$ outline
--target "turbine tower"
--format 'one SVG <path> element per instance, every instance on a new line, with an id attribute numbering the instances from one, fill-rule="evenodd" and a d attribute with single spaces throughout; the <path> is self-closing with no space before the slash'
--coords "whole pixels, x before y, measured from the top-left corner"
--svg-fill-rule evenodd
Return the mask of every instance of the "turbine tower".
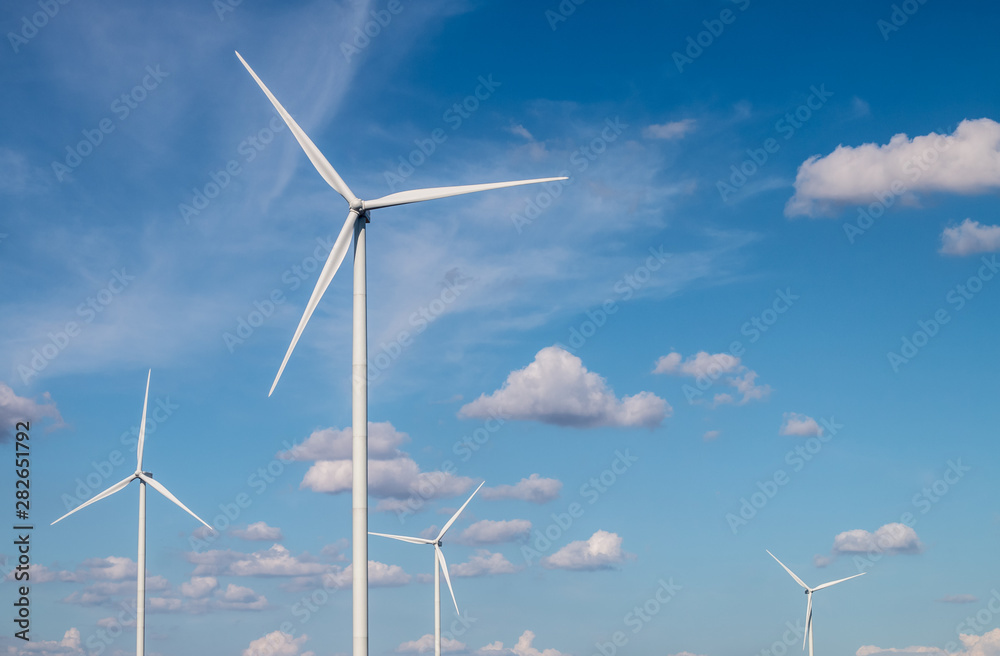
<path id="1" fill-rule="evenodd" d="M 561 177 L 422 189 L 395 193 L 372 200 L 363 200 L 355 195 L 330 163 L 237 51 L 237 56 L 268 98 L 324 180 L 347 201 L 350 211 L 322 270 L 270 390 L 271 396 L 306 325 L 342 262 L 352 241 L 354 245 L 354 278 L 352 384 L 352 470 L 353 478 L 352 489 L 353 637 L 353 656 L 367 656 L 368 646 L 367 469 L 367 440 L 368 408 L 366 285 L 366 225 L 370 220 L 371 210 L 489 190 L 566 179 Z"/>
<path id="2" fill-rule="evenodd" d="M 485 481 L 472 493 L 468 499 L 454 514 L 439 532 L 436 538 L 432 539 L 385 534 L 372 532 L 370 534 L 389 538 L 415 544 L 433 545 L 435 561 L 434 566 L 435 598 L 434 604 L 435 616 L 435 656 L 441 656 L 441 624 L 440 601 L 440 574 L 443 573 L 456 609 L 456 613 L 460 614 L 450 579 L 447 564 L 443 554 L 442 545 L 442 540 L 444 536 L 478 491 L 484 485 Z"/>
<path id="3" fill-rule="evenodd" d="M 822 584 L 812 589 L 807 585 L 794 573 L 770 552 L 766 550 L 769 555 L 776 560 L 795 581 L 805 589 L 805 593 L 807 597 L 806 622 L 806 626 L 803 641 L 803 651 L 808 641 L 809 652 L 809 656 L 813 656 L 812 600 L 812 596 L 814 592 L 827 588 L 837 584 L 865 574 L 865 572 L 834 581 Z"/>
<path id="4" fill-rule="evenodd" d="M 134 473 L 54 521 L 52 525 L 80 510 L 123 489 L 133 480 L 139 480 L 139 517 L 137 567 L 137 600 L 136 621 L 137 641 L 136 652 L 137 656 L 144 656 L 145 610 L 145 588 L 146 518 L 146 485 L 149 485 L 211 530 L 215 530 L 184 505 L 165 487 L 153 478 L 152 473 L 143 471 L 142 465 L 148 394 L 151 375 L 151 369 L 147 377 L 147 383 L 137 447 L 137 466 Z"/>

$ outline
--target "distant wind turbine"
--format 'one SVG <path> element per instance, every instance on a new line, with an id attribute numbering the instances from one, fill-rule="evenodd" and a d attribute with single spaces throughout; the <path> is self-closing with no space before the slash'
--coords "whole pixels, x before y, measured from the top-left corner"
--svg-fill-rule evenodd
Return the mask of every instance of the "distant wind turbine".
<path id="1" fill-rule="evenodd" d="M 812 600 L 812 594 L 817 591 L 821 590 L 865 574 L 865 572 L 834 581 L 822 584 L 812 589 L 807 585 L 794 573 L 769 551 L 766 550 L 769 555 L 776 560 L 797 583 L 804 588 L 807 598 L 806 625 L 803 643 L 803 651 L 808 641 L 809 652 L 809 656 L 813 656 Z"/>
<path id="2" fill-rule="evenodd" d="M 372 532 L 370 534 L 394 539 L 414 544 L 433 545 L 435 557 L 434 569 L 435 581 L 435 599 L 434 603 L 435 615 L 435 656 L 441 656 L 441 624 L 440 601 L 440 574 L 443 573 L 456 609 L 456 613 L 460 615 L 442 548 L 442 539 L 453 524 L 485 482 L 485 480 L 472 494 L 464 504 L 460 507 L 443 527 L 434 539 L 393 535 Z"/>
<path id="3" fill-rule="evenodd" d="M 322 270 L 270 390 L 271 396 L 306 325 L 341 264 L 353 239 L 354 243 L 352 397 L 352 473 L 353 477 L 352 490 L 353 636 L 353 656 L 368 656 L 367 491 L 367 439 L 368 409 L 366 282 L 366 225 L 370 220 L 371 210 L 489 190 L 567 179 L 560 177 L 494 183 L 432 188 L 400 192 L 366 201 L 355 195 L 334 168 L 237 51 L 237 56 L 274 106 L 314 166 L 327 183 L 349 203 L 349 213 Z"/>
<path id="4" fill-rule="evenodd" d="M 133 480 L 139 480 L 139 514 L 137 572 L 137 638 L 136 656 L 144 656 L 145 602 L 146 504 L 146 483 L 211 530 L 215 530 L 184 505 L 165 487 L 153 478 L 152 473 L 143 471 L 142 464 L 148 395 L 151 371 L 147 375 L 147 383 L 137 447 L 137 466 L 135 472 L 54 521 L 52 525 L 87 506 L 116 493 L 123 489 Z"/>

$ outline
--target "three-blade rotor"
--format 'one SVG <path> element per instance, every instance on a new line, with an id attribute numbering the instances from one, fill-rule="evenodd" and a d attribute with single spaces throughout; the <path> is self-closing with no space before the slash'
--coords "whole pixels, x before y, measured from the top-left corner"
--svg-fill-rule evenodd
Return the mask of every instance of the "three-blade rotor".
<path id="1" fill-rule="evenodd" d="M 269 397 L 273 392 L 304 329 L 319 302 L 339 268 L 352 242 L 355 223 L 359 220 L 367 220 L 368 211 L 377 209 L 515 186 L 565 180 L 565 176 L 494 183 L 440 187 L 398 192 L 368 201 L 362 200 L 355 195 L 322 153 L 275 97 L 240 54 L 236 52 L 237 56 L 278 112 L 316 169 L 328 184 L 348 202 L 350 211 L 321 273 L 277 374 L 269 392 Z"/>
<path id="2" fill-rule="evenodd" d="M 147 383 L 142 414 L 142 420 L 139 430 L 137 449 L 137 466 L 135 471 L 129 476 L 96 495 L 86 502 L 78 506 L 53 522 L 52 525 L 90 505 L 114 494 L 125 488 L 131 481 L 137 479 L 149 485 L 211 530 L 214 530 L 210 525 L 199 517 L 181 502 L 164 486 L 152 478 L 150 474 L 144 472 L 142 467 L 148 399 L 151 374 L 151 369 L 147 377 Z"/>
<path id="3" fill-rule="evenodd" d="M 434 539 L 404 536 L 371 532 L 369 534 L 393 539 L 414 544 L 434 545 L 436 567 L 440 567 L 452 597 L 456 612 L 460 614 L 453 588 L 451 582 L 448 567 L 441 547 L 444 536 L 481 488 L 485 484 L 484 480 L 474 491 L 466 501 L 452 516 L 442 528 Z"/>

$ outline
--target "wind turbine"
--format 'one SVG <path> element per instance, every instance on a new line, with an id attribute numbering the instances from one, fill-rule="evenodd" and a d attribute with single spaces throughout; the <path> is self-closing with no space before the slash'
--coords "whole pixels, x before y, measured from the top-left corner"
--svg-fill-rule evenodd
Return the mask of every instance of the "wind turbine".
<path id="1" fill-rule="evenodd" d="M 479 490 L 484 485 L 485 481 L 472 493 L 469 498 L 454 514 L 439 532 L 436 538 L 432 539 L 385 534 L 372 532 L 370 534 L 394 539 L 409 543 L 429 545 L 434 545 L 435 561 L 434 565 L 435 597 L 434 607 L 435 611 L 435 656 L 441 656 L 441 624 L 440 601 L 440 574 L 443 572 L 457 612 L 460 615 L 451 582 L 446 561 L 441 548 L 443 537 Z"/>
<path id="2" fill-rule="evenodd" d="M 137 639 L 136 656 L 144 656 L 145 606 L 146 500 L 146 485 L 149 485 L 211 530 L 215 530 L 184 505 L 164 486 L 153 478 L 152 472 L 143 471 L 142 464 L 149 385 L 151 376 L 151 369 L 148 376 L 137 448 L 137 466 L 135 472 L 54 521 L 53 525 L 85 507 L 114 494 L 123 489 L 133 480 L 139 480 L 139 512 L 137 574 L 137 599 L 136 622 Z"/>
<path id="3" fill-rule="evenodd" d="M 857 574 L 849 577 L 822 584 L 812 589 L 807 585 L 794 573 L 769 551 L 766 550 L 769 555 L 776 560 L 795 581 L 805 589 L 805 593 L 807 597 L 806 625 L 803 643 L 803 651 L 808 640 L 809 652 L 809 656 L 813 656 L 812 602 L 812 596 L 814 592 L 824 589 L 845 581 L 861 576 L 866 573 Z"/>
<path id="4" fill-rule="evenodd" d="M 366 225 L 370 220 L 371 210 L 501 188 L 567 179 L 560 177 L 482 184 L 431 188 L 394 193 L 372 200 L 363 200 L 354 194 L 338 173 L 237 51 L 237 56 L 268 98 L 324 180 L 348 202 L 349 213 L 322 270 L 270 390 L 271 396 L 307 323 L 345 257 L 352 240 L 354 244 L 352 395 L 352 480 L 353 656 L 368 656 L 367 490 L 367 400 L 368 390 L 367 367 L 366 262 Z"/>

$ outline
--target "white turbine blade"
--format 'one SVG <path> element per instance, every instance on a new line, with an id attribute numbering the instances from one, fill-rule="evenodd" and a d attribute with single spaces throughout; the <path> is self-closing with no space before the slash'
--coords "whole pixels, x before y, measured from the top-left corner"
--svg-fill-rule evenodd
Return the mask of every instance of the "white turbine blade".
<path id="1" fill-rule="evenodd" d="M 369 535 L 374 535 L 393 539 L 415 544 L 435 544 L 433 540 L 412 537 L 378 533 L 374 532 L 369 532 Z"/>
<path id="2" fill-rule="evenodd" d="M 472 499 L 485 483 L 484 480 L 476 489 L 463 505 L 457 510 L 440 531 L 435 542 L 440 541 Z"/>
<path id="3" fill-rule="evenodd" d="M 140 474 L 137 476 L 150 485 L 164 496 L 170 500 L 204 525 L 210 530 L 215 531 L 212 527 L 198 516 L 175 497 L 167 488 L 157 481 L 150 477 Z"/>
<path id="4" fill-rule="evenodd" d="M 142 471 L 142 462 L 144 446 L 144 436 L 145 430 L 149 388 L 151 375 L 151 370 L 150 368 L 147 378 L 147 385 L 145 395 L 142 415 L 142 419 L 139 431 L 137 453 L 137 472 Z"/>
<path id="5" fill-rule="evenodd" d="M 548 178 L 495 183 L 431 188 L 399 192 L 370 201 L 365 201 L 363 207 L 367 210 L 400 205 L 495 189 L 568 179 L 565 177 Z"/>
<path id="6" fill-rule="evenodd" d="M 456 611 L 456 613 L 460 615 L 460 613 L 454 593 L 446 561 L 443 552 L 439 546 L 435 543 L 435 551 L 446 582 L 450 591 Z"/>
<path id="7" fill-rule="evenodd" d="M 816 587 L 814 590 L 815 591 L 821 590 L 832 586 L 837 584 L 860 576 L 865 574 L 865 572 L 858 574 L 842 579 L 826 583 Z"/>
<path id="8" fill-rule="evenodd" d="M 358 200 L 334 168 L 306 134 L 279 102 L 238 52 L 235 52 L 237 56 L 269 99 L 287 125 L 314 166 L 324 179 L 343 197 L 350 203 Z"/>
<path id="9" fill-rule="evenodd" d="M 809 587 L 793 572 L 787 567 L 769 551 L 766 550 L 768 554 L 778 562 L 791 576 L 794 580 L 807 590 L 809 590 Z"/>
<path id="10" fill-rule="evenodd" d="M 807 642 L 812 630 L 812 594 L 807 594 L 808 598 L 806 616 L 806 627 L 803 642 L 803 651 L 806 647 Z"/>
<path id="11" fill-rule="evenodd" d="M 81 509 L 94 503 L 119 491 L 128 485 L 136 477 L 136 473 L 113 485 L 107 489 L 64 515 L 50 524 L 53 525 L 58 522 Z"/>
<path id="12" fill-rule="evenodd" d="M 311 296 L 270 390 L 268 396 L 272 394 L 304 329 L 319 302 L 339 268 L 348 251 L 353 238 L 354 225 L 359 215 L 355 211 L 351 210 L 320 274 Z"/>

